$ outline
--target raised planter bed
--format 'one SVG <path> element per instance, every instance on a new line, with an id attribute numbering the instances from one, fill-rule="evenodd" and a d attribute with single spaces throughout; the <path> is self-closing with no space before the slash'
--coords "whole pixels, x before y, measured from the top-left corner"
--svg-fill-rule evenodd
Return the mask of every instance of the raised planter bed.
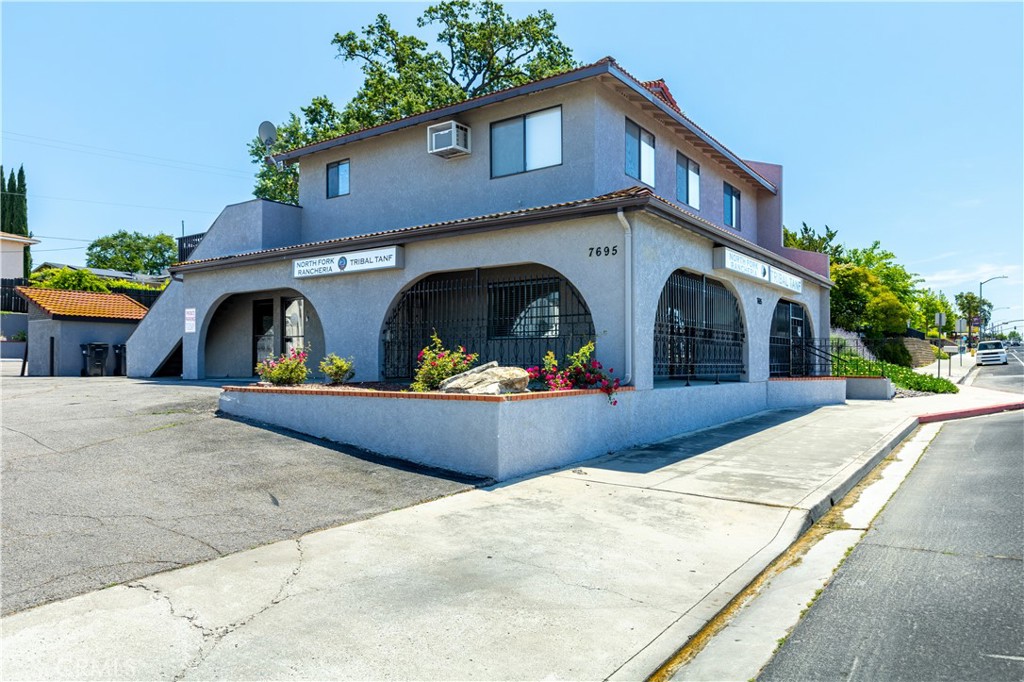
<path id="1" fill-rule="evenodd" d="M 846 392 L 843 379 L 663 387 L 639 392 L 625 386 L 614 395 L 619 404 L 610 406 L 607 394 L 591 390 L 528 393 L 494 396 L 388 391 L 356 391 L 313 385 L 295 387 L 225 386 L 220 399 L 220 409 L 226 414 L 255 420 L 417 463 L 501 481 L 539 471 L 565 466 L 610 452 L 652 442 L 771 409 L 842 403 Z"/>

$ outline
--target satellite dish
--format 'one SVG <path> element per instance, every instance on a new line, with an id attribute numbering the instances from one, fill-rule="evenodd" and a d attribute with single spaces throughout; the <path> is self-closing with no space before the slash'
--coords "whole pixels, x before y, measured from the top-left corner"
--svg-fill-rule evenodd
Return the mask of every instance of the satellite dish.
<path id="1" fill-rule="evenodd" d="M 259 138 L 268 149 L 277 141 L 277 131 L 275 126 L 269 121 L 264 121 L 259 125 L 258 134 Z"/>

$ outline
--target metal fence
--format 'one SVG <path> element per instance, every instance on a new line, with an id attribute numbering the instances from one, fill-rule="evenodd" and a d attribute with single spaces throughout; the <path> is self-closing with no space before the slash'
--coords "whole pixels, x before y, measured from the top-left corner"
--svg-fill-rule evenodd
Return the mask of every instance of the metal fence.
<path id="1" fill-rule="evenodd" d="M 770 341 L 770 374 L 774 377 L 827 376 L 883 376 L 885 372 L 878 360 L 894 361 L 907 352 L 900 338 L 872 339 L 862 339 L 854 340 L 836 337 L 816 339 L 795 339 L 772 337 Z"/>
<path id="2" fill-rule="evenodd" d="M 654 379 L 686 379 L 739 380 L 745 369 L 743 350 L 745 335 L 737 299 L 720 283 L 700 275 L 677 271 L 671 275 L 662 292 L 656 315 L 654 333 Z"/>
<path id="3" fill-rule="evenodd" d="M 555 272 L 539 266 L 446 273 L 427 277 L 405 291 L 389 313 L 382 332 L 383 354 L 382 374 L 385 379 L 411 379 L 414 375 L 419 351 L 431 343 L 431 335 L 436 331 L 446 348 L 453 349 L 461 345 L 470 353 L 479 353 L 481 360 L 496 360 L 503 366 L 528 367 L 541 364 L 547 351 L 553 351 L 560 360 L 595 338 L 594 327 L 589 310 L 576 288 Z"/>
<path id="4" fill-rule="evenodd" d="M 178 262 L 183 262 L 188 260 L 195 249 L 202 240 L 206 233 L 205 232 L 196 234 L 184 236 L 177 239 L 178 249 Z"/>
<path id="5" fill-rule="evenodd" d="M 112 293 L 120 293 L 125 295 L 145 306 L 150 309 L 164 291 L 161 289 L 135 289 L 116 287 L 110 287 L 109 291 Z"/>
<path id="6" fill-rule="evenodd" d="M 2 278 L 0 281 L 0 311 L 9 312 L 23 313 L 27 312 L 27 301 L 19 296 L 15 290 L 16 286 L 28 286 L 29 280 L 25 278 Z"/>

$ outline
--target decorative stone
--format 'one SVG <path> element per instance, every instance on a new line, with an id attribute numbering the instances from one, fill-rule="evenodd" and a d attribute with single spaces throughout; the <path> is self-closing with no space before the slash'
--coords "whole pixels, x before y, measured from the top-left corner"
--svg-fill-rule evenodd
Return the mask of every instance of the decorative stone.
<path id="1" fill-rule="evenodd" d="M 529 374 L 524 370 L 517 367 L 500 367 L 495 360 L 449 378 L 443 381 L 440 386 L 440 391 L 448 393 L 459 393 L 479 395 L 496 395 L 526 392 L 529 381 Z"/>

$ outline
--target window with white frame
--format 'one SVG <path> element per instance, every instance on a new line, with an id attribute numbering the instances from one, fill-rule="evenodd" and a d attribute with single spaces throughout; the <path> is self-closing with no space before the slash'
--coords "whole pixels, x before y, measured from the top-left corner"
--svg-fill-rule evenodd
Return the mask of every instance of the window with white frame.
<path id="1" fill-rule="evenodd" d="M 626 119 L 625 132 L 625 170 L 626 174 L 652 187 L 655 185 L 655 136 L 628 119 Z"/>
<path id="2" fill-rule="evenodd" d="M 349 194 L 350 190 L 349 183 L 349 179 L 350 163 L 348 159 L 344 161 L 331 163 L 327 167 L 327 197 L 330 198 Z"/>
<path id="3" fill-rule="evenodd" d="M 677 199 L 698 211 L 700 207 L 700 165 L 681 153 L 677 153 L 676 162 L 676 168 L 677 174 L 676 181 Z"/>
<path id="4" fill-rule="evenodd" d="M 561 106 L 491 123 L 491 177 L 495 178 L 558 165 L 562 163 L 562 145 Z"/>
<path id="5" fill-rule="evenodd" d="M 740 191 L 728 183 L 724 183 L 724 224 L 737 230 L 741 229 L 741 222 L 740 218 L 741 212 L 741 198 Z"/>

